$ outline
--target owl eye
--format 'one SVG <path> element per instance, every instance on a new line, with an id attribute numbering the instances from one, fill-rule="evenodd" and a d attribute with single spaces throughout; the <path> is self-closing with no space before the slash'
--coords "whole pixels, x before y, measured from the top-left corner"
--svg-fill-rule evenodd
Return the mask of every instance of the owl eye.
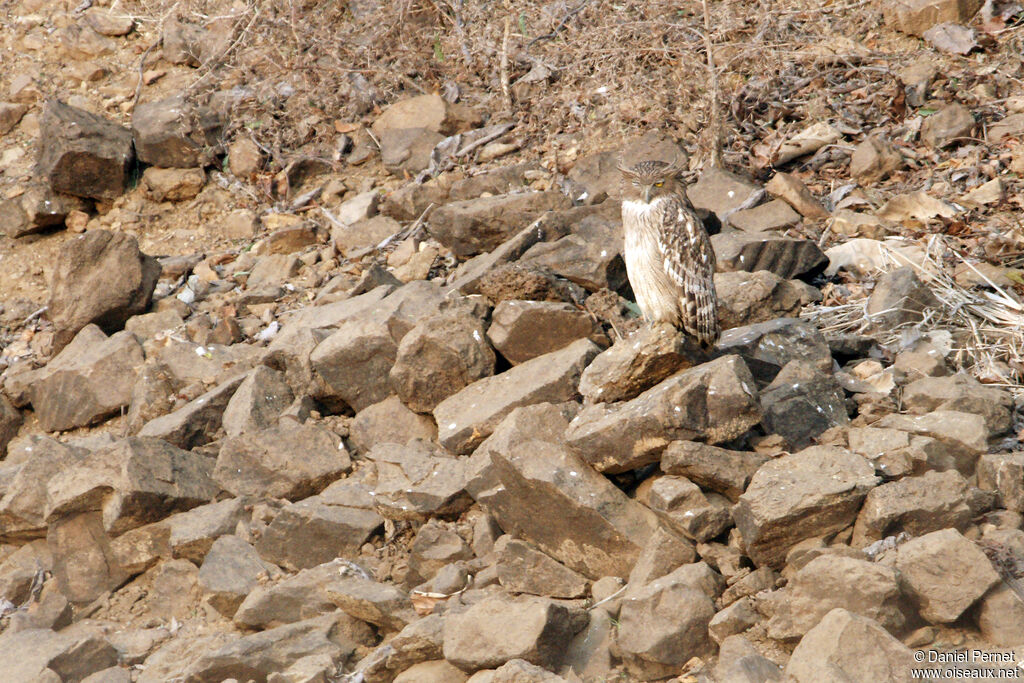
<path id="1" fill-rule="evenodd" d="M 655 185 L 653 186 L 661 188 L 664 184 L 664 181 L 660 181 L 653 184 Z"/>

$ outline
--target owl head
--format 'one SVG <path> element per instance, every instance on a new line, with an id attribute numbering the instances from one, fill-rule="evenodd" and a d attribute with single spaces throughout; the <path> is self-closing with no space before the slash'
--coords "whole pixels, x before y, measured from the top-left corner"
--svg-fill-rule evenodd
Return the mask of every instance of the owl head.
<path id="1" fill-rule="evenodd" d="M 664 195 L 679 194 L 681 189 L 676 177 L 683 170 L 677 158 L 671 163 L 659 160 L 652 160 L 642 161 L 632 166 L 628 167 L 620 162 L 618 168 L 628 183 L 626 197 L 638 201 L 649 203 Z"/>

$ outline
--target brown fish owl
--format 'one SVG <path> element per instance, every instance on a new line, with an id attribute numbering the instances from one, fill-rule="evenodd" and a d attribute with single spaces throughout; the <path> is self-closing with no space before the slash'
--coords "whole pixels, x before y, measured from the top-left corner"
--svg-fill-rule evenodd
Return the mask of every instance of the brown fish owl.
<path id="1" fill-rule="evenodd" d="M 711 242 L 702 222 L 687 199 L 676 177 L 681 170 L 677 165 L 659 161 L 643 161 L 631 167 L 618 166 L 629 184 L 622 206 L 622 217 L 625 239 L 624 256 L 629 280 L 644 318 L 652 322 L 663 322 L 685 331 L 705 347 L 713 346 L 720 336 L 717 297 L 713 280 L 716 262 Z"/>

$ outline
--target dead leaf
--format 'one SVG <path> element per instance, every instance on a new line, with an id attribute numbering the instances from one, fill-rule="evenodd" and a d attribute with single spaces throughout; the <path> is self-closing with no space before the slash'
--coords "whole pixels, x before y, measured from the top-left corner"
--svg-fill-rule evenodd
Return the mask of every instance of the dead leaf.
<path id="1" fill-rule="evenodd" d="M 344 134 L 354 132 L 362 128 L 361 123 L 345 122 L 339 120 L 335 120 L 333 124 L 336 132 Z"/>
<path id="2" fill-rule="evenodd" d="M 416 613 L 421 616 L 425 616 L 431 614 L 437 604 L 447 599 L 447 595 L 428 593 L 420 593 L 413 591 L 410 595 L 410 600 Z"/>
<path id="3" fill-rule="evenodd" d="M 780 165 L 797 158 L 817 151 L 826 145 L 836 143 L 842 136 L 838 130 L 826 122 L 819 122 L 803 130 L 780 144 L 777 149 L 773 149 L 767 144 L 756 145 L 754 151 L 758 161 L 762 166 L 771 165 Z"/>

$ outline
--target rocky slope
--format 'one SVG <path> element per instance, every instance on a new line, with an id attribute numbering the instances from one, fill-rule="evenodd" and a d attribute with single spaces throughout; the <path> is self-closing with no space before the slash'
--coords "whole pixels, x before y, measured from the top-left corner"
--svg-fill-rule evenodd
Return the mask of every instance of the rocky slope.
<path id="1" fill-rule="evenodd" d="M 513 50 L 514 80 L 499 72 L 494 87 L 357 99 L 356 94 L 391 81 L 350 81 L 348 118 L 306 120 L 308 145 L 276 149 L 243 118 L 254 97 L 235 82 L 257 14 L 170 13 L 160 24 L 110 5 L 72 7 L 29 0 L 4 9 L 15 19 L 6 46 L 18 49 L 0 108 L 4 196 L 0 210 L 0 658 L 9 681 L 651 681 L 908 681 L 923 652 L 1005 651 L 1009 670 L 1024 656 L 1024 453 L 1019 452 L 1020 232 L 1015 228 L 1024 148 L 1024 90 L 1002 58 L 1015 49 L 1017 11 L 1004 3 L 914 2 L 848 7 L 855 31 L 825 52 L 807 37 L 819 81 L 783 72 L 770 86 L 754 81 L 733 91 L 725 142 L 731 170 L 701 165 L 692 136 L 638 124 L 618 135 L 539 134 L 526 111 L 529 100 L 562 87 Z M 617 161 L 690 156 L 695 172 L 688 196 L 714 225 L 724 337 L 709 354 L 668 328 L 640 324 L 623 265 Z M 548 10 L 553 42 L 583 40 L 593 15 L 582 6 Z M 823 19 L 819 7 L 760 16 L 766 34 Z M 73 95 L 28 72 L 77 54 L 62 75 L 82 89 Z M 381 23 L 391 9 L 354 1 L 346 27 Z M 472 46 L 479 27 L 468 20 L 445 39 Z M 277 92 L 302 112 L 315 91 Z M 504 84 L 520 113 L 502 112 Z M 970 39 L 967 58 L 941 55 Z M 952 655 L 931 666 L 963 667 Z"/>

